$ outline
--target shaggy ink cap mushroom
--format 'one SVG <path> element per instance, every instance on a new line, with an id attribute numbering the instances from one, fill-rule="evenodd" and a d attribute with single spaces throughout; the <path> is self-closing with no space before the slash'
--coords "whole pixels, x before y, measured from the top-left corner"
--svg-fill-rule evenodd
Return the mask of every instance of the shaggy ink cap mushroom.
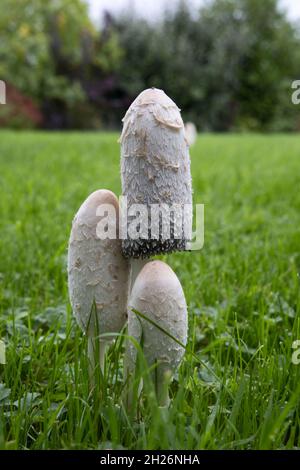
<path id="1" fill-rule="evenodd" d="M 71 231 L 68 250 L 68 283 L 70 300 L 74 314 L 79 325 L 89 338 L 94 338 L 104 333 L 115 333 L 121 330 L 127 319 L 127 304 L 129 269 L 127 260 L 122 256 L 121 245 L 118 235 L 118 217 L 119 205 L 117 197 L 109 190 L 99 190 L 92 193 L 83 203 L 74 218 Z M 100 239 L 97 235 L 97 225 L 102 218 L 97 213 L 97 209 L 104 204 L 109 204 L 114 210 L 108 217 L 108 222 L 112 227 L 115 223 L 116 235 L 115 239 Z M 106 341 L 101 341 L 105 345 Z"/>
<path id="2" fill-rule="evenodd" d="M 169 381 L 181 362 L 185 350 L 178 342 L 185 346 L 187 342 L 187 307 L 183 289 L 177 276 L 167 264 L 161 261 L 155 260 L 147 263 L 139 273 L 134 283 L 129 302 L 128 315 L 128 334 L 139 342 L 143 339 L 143 352 L 149 367 L 156 363 L 155 376 L 156 391 L 158 401 L 161 406 L 167 405 L 169 400 L 166 380 Z M 130 342 L 128 354 L 130 368 L 133 369 L 136 361 L 136 351 L 134 345 Z M 138 316 L 133 309 L 142 314 L 146 319 Z M 164 331 L 169 332 L 168 336 Z M 177 339 L 177 343 L 173 338 Z"/>
<path id="3" fill-rule="evenodd" d="M 185 225 L 180 211 L 175 213 L 171 211 L 172 206 L 177 205 L 183 213 L 186 205 L 192 206 L 192 190 L 189 152 L 184 127 L 179 108 L 162 90 L 151 88 L 142 92 L 130 106 L 123 120 L 123 130 L 120 138 L 121 148 L 121 175 L 123 195 L 127 197 L 128 210 L 133 204 L 142 204 L 147 207 L 148 219 L 145 230 L 146 236 L 142 235 L 134 238 L 128 235 L 122 242 L 123 255 L 127 258 L 147 258 L 153 255 L 174 251 L 185 250 L 187 242 L 191 237 L 192 216 Z M 151 237 L 151 231 L 147 223 L 151 218 L 151 205 L 160 205 L 162 215 L 166 212 L 170 222 L 170 228 L 169 237 L 164 235 L 162 227 L 162 216 L 159 221 L 159 235 L 155 238 Z M 174 230 L 175 223 L 179 225 L 179 232 Z M 128 227 L 130 223 L 130 217 L 128 217 Z"/>

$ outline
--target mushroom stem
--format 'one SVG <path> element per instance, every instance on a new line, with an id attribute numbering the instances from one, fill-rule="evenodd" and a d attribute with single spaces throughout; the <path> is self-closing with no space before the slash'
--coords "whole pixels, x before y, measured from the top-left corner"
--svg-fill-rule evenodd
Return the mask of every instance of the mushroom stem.
<path id="1" fill-rule="evenodd" d="M 150 260 L 148 259 L 144 259 L 140 258 L 134 259 L 136 258 L 132 258 L 130 261 L 130 271 L 129 290 L 129 296 L 131 292 L 135 281 L 139 273 L 147 262 Z"/>
<path id="2" fill-rule="evenodd" d="M 89 370 L 89 374 L 91 387 L 95 386 L 95 367 L 99 363 L 102 374 L 104 374 L 105 356 L 107 345 L 107 341 L 100 340 L 98 337 L 88 336 L 88 350 Z"/>
<path id="3" fill-rule="evenodd" d="M 171 382 L 172 378 L 172 374 L 171 370 L 167 371 L 163 371 L 161 374 L 160 366 L 158 364 L 156 371 L 156 377 L 157 379 L 155 384 L 157 400 L 160 407 L 168 407 L 170 402 L 169 393 L 169 386 Z M 162 377 L 159 376 L 162 375 Z"/>
<path id="4" fill-rule="evenodd" d="M 125 346 L 125 351 L 123 363 L 124 377 L 124 382 L 128 384 L 125 386 L 124 402 L 128 411 L 132 408 L 133 394 L 130 378 L 133 372 L 132 367 L 130 367 L 131 363 L 129 358 L 130 352 L 129 353 L 130 345 L 130 340 L 127 340 Z M 145 259 L 139 258 L 138 259 L 132 258 L 130 261 L 130 270 L 128 286 L 128 299 L 129 299 L 136 279 L 138 275 L 147 262 L 149 262 L 149 259 Z M 139 395 L 142 389 L 142 385 L 139 386 L 138 395 Z M 127 312 L 128 316 L 131 313 Z"/>

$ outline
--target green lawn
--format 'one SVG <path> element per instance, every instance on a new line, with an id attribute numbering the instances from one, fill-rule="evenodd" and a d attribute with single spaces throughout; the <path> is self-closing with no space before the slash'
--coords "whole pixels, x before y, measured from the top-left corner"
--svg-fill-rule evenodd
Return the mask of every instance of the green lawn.
<path id="1" fill-rule="evenodd" d="M 42 449 L 54 448 L 239 449 L 265 449 L 300 448 L 300 366 L 292 364 L 292 342 L 300 338 L 300 278 L 300 140 L 299 136 L 221 135 L 202 135 L 191 151 L 194 201 L 205 204 L 205 245 L 201 252 L 173 254 L 165 257 L 182 282 L 189 308 L 189 347 L 197 357 L 188 351 L 171 388 L 172 401 L 169 410 L 159 409 L 151 392 L 143 394 L 138 405 L 138 418 L 127 416 L 121 405 L 122 379 L 122 338 L 111 348 L 107 358 L 105 377 L 98 389 L 89 394 L 87 380 L 84 338 L 72 318 L 67 289 L 66 252 L 72 217 L 84 199 L 94 190 L 104 187 L 120 193 L 118 134 L 80 133 L 61 134 L 0 132 L 0 336 L 6 345 L 7 365 L 0 365 L 0 448 L 11 449 L 21 448 Z"/>

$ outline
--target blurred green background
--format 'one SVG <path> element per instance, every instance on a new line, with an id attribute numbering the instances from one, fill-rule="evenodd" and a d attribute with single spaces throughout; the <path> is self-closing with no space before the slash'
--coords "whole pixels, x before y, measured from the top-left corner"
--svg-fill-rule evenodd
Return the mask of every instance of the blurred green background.
<path id="1" fill-rule="evenodd" d="M 0 106 L 0 127 L 17 128 L 72 129 L 119 129 L 121 119 L 131 102 L 142 89 L 152 86 L 164 89 L 182 109 L 184 119 L 193 121 L 201 131 L 295 131 L 300 129 L 299 108 L 291 103 L 291 83 L 299 77 L 300 63 L 300 29 L 296 22 L 291 22 L 280 6 L 279 0 L 215 0 L 204 3 L 197 11 L 190 9 L 189 2 L 180 1 L 177 6 L 153 21 L 147 21 L 129 12 L 116 15 L 106 12 L 99 24 L 91 19 L 87 3 L 82 0 L 0 0 L 0 78 L 7 83 L 7 106 Z"/>

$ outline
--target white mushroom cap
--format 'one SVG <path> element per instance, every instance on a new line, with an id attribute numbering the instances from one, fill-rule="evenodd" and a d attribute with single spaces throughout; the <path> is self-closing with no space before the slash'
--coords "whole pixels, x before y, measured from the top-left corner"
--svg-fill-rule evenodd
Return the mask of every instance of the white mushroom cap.
<path id="1" fill-rule="evenodd" d="M 157 376 L 158 388 L 162 387 L 166 373 L 175 371 L 179 365 L 184 353 L 184 348 L 158 328 L 148 321 L 139 317 L 131 309 L 135 309 L 178 340 L 181 344 L 186 345 L 187 339 L 187 307 L 182 287 L 176 275 L 168 265 L 161 261 L 149 261 L 142 269 L 136 279 L 131 294 L 128 311 L 128 334 L 139 341 L 143 338 L 143 351 L 149 367 L 157 362 L 161 364 L 157 368 Z M 130 368 L 134 367 L 136 352 L 133 344 L 129 344 L 129 358 Z"/>
<path id="2" fill-rule="evenodd" d="M 192 193 L 189 152 L 184 130 L 184 126 L 179 109 L 173 101 L 161 90 L 153 88 L 143 91 L 130 106 L 123 120 L 124 124 L 120 140 L 121 144 L 121 174 L 123 195 L 127 196 L 128 208 L 135 204 L 145 204 L 148 208 L 153 204 L 166 204 L 170 207 L 174 204 L 183 205 L 192 203 Z M 158 240 L 151 240 L 150 233 L 147 239 L 141 237 L 137 239 L 128 238 L 123 241 L 122 246 L 124 256 L 133 258 L 148 257 L 155 254 L 177 250 L 184 250 L 191 233 L 191 219 L 190 226 L 180 237 L 174 237 L 172 230 L 169 238 L 163 237 L 161 233 Z"/>
<path id="3" fill-rule="evenodd" d="M 197 130 L 195 124 L 192 122 L 188 122 L 186 123 L 185 124 L 185 134 L 187 142 L 190 147 L 194 145 L 196 141 L 197 137 Z"/>
<path id="4" fill-rule="evenodd" d="M 114 207 L 116 218 L 109 216 L 108 220 L 110 224 L 118 224 L 118 200 L 112 192 L 107 190 L 98 190 L 91 194 L 82 205 L 74 218 L 70 237 L 68 253 L 68 279 L 70 299 L 74 314 L 83 331 L 93 336 L 97 330 L 97 334 L 117 332 L 123 327 L 126 321 L 127 313 L 128 275 L 128 263 L 123 257 L 121 251 L 121 243 L 117 235 L 116 239 L 99 239 L 96 232 L 97 225 L 102 217 L 96 215 L 97 208 L 103 204 L 109 204 Z M 93 305 L 96 305 L 97 317 L 92 313 Z M 118 232 L 118 225 L 115 230 Z"/>

